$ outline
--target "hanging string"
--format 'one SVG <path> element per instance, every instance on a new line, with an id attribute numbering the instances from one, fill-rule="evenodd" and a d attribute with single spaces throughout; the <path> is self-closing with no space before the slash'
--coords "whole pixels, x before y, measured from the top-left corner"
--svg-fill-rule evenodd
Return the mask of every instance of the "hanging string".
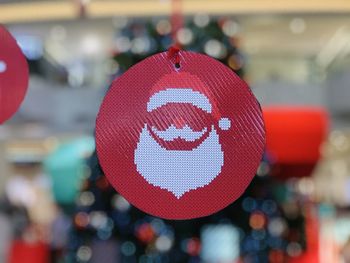
<path id="1" fill-rule="evenodd" d="M 179 53 L 181 49 L 181 46 L 177 39 L 177 34 L 179 29 L 182 28 L 183 24 L 182 7 L 182 0 L 172 0 L 172 5 L 171 16 L 170 21 L 171 19 L 171 26 L 172 30 L 171 34 L 173 41 L 173 45 L 169 48 L 168 52 L 168 56 L 170 60 L 171 59 L 177 69 L 180 68 L 180 57 Z"/>
<path id="2" fill-rule="evenodd" d="M 172 33 L 171 31 L 173 42 L 174 40 L 174 45 L 180 47 L 180 46 L 177 40 L 177 34 L 179 30 L 179 29 L 183 27 L 182 7 L 182 0 L 172 0 L 171 21 L 171 25 Z"/>
<path id="3" fill-rule="evenodd" d="M 172 46 L 168 49 L 168 55 L 169 59 L 171 59 L 177 69 L 180 68 L 180 56 L 179 54 L 180 48 L 178 48 L 178 47 L 174 45 Z"/>

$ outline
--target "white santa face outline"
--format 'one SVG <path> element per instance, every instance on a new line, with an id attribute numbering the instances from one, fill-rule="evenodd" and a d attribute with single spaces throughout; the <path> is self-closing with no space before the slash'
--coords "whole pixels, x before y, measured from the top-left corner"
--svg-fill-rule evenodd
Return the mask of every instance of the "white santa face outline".
<path id="1" fill-rule="evenodd" d="M 138 172 L 146 181 L 152 185 L 171 192 L 179 200 L 185 193 L 210 184 L 221 172 L 224 164 L 224 155 L 217 131 L 214 124 L 209 127 L 205 127 L 200 131 L 194 131 L 187 124 L 180 128 L 176 128 L 172 123 L 165 131 L 159 131 L 156 127 L 150 126 L 146 123 L 141 131 L 138 143 L 134 153 L 134 163 Z M 208 98 L 203 94 L 188 88 L 168 88 L 154 94 L 149 100 L 147 104 L 147 112 L 149 113 L 169 103 L 189 103 L 199 108 L 208 113 L 212 113 L 212 106 Z M 164 146 L 166 142 L 170 142 L 181 138 L 186 143 L 191 145 L 191 148 L 171 150 Z M 219 122 L 219 127 L 225 130 L 230 129 L 230 121 L 223 117 Z"/>

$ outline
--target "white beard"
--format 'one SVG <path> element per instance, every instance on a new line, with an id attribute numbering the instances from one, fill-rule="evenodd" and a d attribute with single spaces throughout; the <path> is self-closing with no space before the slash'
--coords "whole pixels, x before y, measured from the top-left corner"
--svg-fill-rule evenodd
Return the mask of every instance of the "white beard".
<path id="1" fill-rule="evenodd" d="M 172 193 L 179 199 L 184 193 L 210 184 L 221 172 L 222 167 L 224 163 L 224 154 L 221 147 L 218 135 L 213 125 L 208 137 L 197 147 L 192 150 L 167 150 L 156 142 L 151 135 L 146 124 L 142 130 L 135 152 L 134 160 L 137 170 L 144 178 L 149 183 L 162 189 L 165 189 Z"/>

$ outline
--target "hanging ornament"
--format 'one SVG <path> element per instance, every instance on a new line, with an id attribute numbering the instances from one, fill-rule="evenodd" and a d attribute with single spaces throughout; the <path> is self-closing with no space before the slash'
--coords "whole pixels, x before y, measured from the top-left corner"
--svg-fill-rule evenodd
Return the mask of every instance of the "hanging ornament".
<path id="1" fill-rule="evenodd" d="M 170 219 L 187 219 L 209 215 L 222 209 L 238 198 L 244 191 L 254 176 L 262 156 L 265 140 L 264 126 L 260 106 L 247 85 L 229 68 L 207 56 L 191 52 L 178 51 L 169 58 L 170 51 L 154 55 L 135 65 L 114 81 L 102 104 L 97 118 L 96 135 L 97 151 L 101 165 L 108 179 L 117 191 L 138 208 L 152 215 Z"/>
<path id="2" fill-rule="evenodd" d="M 18 109 L 25 96 L 28 85 L 29 72 L 28 71 L 28 66 L 25 58 L 15 39 L 11 35 L 4 27 L 0 26 L 0 124 L 1 124 L 11 117 Z"/>
<path id="3" fill-rule="evenodd" d="M 183 23 L 179 12 L 180 0 L 173 0 L 172 28 L 175 45 L 165 52 L 150 56 L 132 67 L 121 76 L 114 80 L 101 106 L 96 123 L 96 144 L 99 160 L 105 174 L 112 186 L 132 204 L 145 212 L 155 216 L 170 219 L 189 219 L 207 216 L 224 208 L 241 196 L 253 178 L 261 160 L 265 143 L 265 134 L 261 108 L 246 83 L 242 80 L 228 67 L 208 56 L 192 52 L 182 51 L 176 43 L 177 33 Z"/>

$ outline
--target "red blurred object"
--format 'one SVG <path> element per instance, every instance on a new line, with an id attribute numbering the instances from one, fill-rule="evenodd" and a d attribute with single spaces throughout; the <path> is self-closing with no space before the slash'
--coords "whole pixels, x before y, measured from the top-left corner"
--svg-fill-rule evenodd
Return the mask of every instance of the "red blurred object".
<path id="1" fill-rule="evenodd" d="M 8 263 L 48 263 L 49 261 L 49 248 L 47 244 L 41 243 L 27 243 L 21 240 L 18 240 L 14 241 L 10 250 L 9 259 Z"/>
<path id="2" fill-rule="evenodd" d="M 320 146 L 326 137 L 328 128 L 328 115 L 325 109 L 313 107 L 268 107 L 263 109 L 263 114 L 265 122 L 267 141 L 267 149 L 268 151 L 278 163 L 292 164 L 315 163 L 319 159 L 320 153 Z"/>
<path id="3" fill-rule="evenodd" d="M 317 213 L 310 203 L 306 207 L 305 211 L 306 223 L 306 239 L 307 237 L 306 251 L 302 254 L 299 256 L 295 258 L 290 258 L 288 262 L 291 263 L 316 263 L 320 262 L 319 259 L 319 248 L 320 250 L 319 241 L 319 221 L 316 214 Z"/>
<path id="4" fill-rule="evenodd" d="M 272 250 L 269 254 L 269 262 L 272 263 L 282 263 L 286 262 L 285 256 L 283 251 L 281 250 Z"/>
<path id="5" fill-rule="evenodd" d="M 144 223 L 138 227 L 136 231 L 136 235 L 140 241 L 141 241 L 145 243 L 149 243 L 153 241 L 155 237 L 155 233 L 154 230 L 150 224 L 146 223 Z"/>
<path id="6" fill-rule="evenodd" d="M 249 222 L 250 226 L 254 229 L 262 229 L 266 224 L 266 218 L 262 212 L 257 211 L 257 212 L 252 213 L 251 218 L 250 216 Z"/>
<path id="7" fill-rule="evenodd" d="M 272 157 L 272 161 L 276 164 L 273 174 L 281 174 L 285 177 L 292 176 L 308 176 L 320 157 L 320 147 L 322 143 L 326 138 L 328 131 L 328 115 L 326 110 L 320 107 L 278 106 L 263 108 L 263 114 L 265 122 L 266 134 L 266 145 L 267 153 Z"/>
<path id="8" fill-rule="evenodd" d="M 197 238 L 192 238 L 190 239 L 189 239 L 186 246 L 186 250 L 189 255 L 194 256 L 198 256 L 200 252 L 201 247 L 200 240 Z"/>
<path id="9" fill-rule="evenodd" d="M 29 75 L 29 71 L 27 61 L 18 44 L 15 38 L 8 32 L 6 28 L 0 25 L 0 125 L 10 118 L 18 109 L 24 98 L 27 91 Z"/>

